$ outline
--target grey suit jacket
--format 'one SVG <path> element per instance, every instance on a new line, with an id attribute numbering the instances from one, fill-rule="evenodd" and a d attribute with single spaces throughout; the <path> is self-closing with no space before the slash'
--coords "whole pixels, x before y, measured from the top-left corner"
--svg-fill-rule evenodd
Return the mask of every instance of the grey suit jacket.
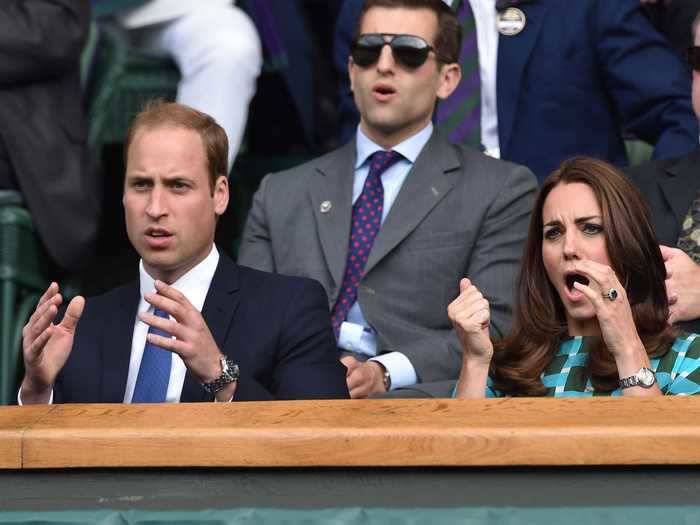
<path id="1" fill-rule="evenodd" d="M 398 351 L 407 356 L 416 370 L 420 383 L 457 378 L 461 363 L 461 350 L 447 315 L 447 306 L 459 294 L 459 280 L 465 276 L 472 280 L 491 304 L 492 337 L 502 337 L 511 327 L 513 287 L 537 184 L 534 175 L 526 168 L 489 158 L 474 150 L 450 144 L 435 132 L 416 160 L 379 232 L 372 249 L 358 293 L 358 300 L 365 318 L 377 331 L 379 353 Z M 334 305 L 343 276 L 350 232 L 352 188 L 356 151 L 354 139 L 342 148 L 291 170 L 266 176 L 256 194 L 245 228 L 238 263 L 269 271 L 312 278 L 321 282 L 329 297 L 329 308 Z M 324 213 L 320 203 L 331 202 L 331 208 Z"/>

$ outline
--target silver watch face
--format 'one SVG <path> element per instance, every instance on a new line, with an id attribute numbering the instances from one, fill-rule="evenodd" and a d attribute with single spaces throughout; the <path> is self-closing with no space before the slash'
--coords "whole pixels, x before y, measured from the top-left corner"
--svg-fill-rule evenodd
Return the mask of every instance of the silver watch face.
<path id="1" fill-rule="evenodd" d="M 641 368 L 637 374 L 637 376 L 640 386 L 647 387 L 651 387 L 655 382 L 655 375 L 653 371 L 648 368 Z"/>

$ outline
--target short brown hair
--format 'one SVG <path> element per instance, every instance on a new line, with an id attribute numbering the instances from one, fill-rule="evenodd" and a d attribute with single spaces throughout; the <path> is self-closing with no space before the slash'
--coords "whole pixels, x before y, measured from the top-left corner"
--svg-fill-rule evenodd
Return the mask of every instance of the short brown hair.
<path id="1" fill-rule="evenodd" d="M 541 380 L 541 374 L 554 357 L 561 341 L 568 333 L 564 307 L 556 290 L 548 278 L 542 257 L 543 227 L 542 212 L 547 196 L 559 184 L 584 183 L 592 190 L 601 209 L 603 233 L 611 266 L 625 288 L 637 330 L 649 356 L 654 357 L 665 354 L 671 344 L 675 331 L 667 325 L 669 310 L 665 286 L 666 270 L 657 240 L 649 216 L 648 208 L 641 194 L 622 172 L 603 161 L 585 157 L 576 157 L 565 161 L 544 181 L 534 204 L 521 266 L 515 305 L 514 326 L 512 334 L 498 345 L 499 351 L 495 353 L 493 376 L 496 388 L 514 395 L 544 395 L 547 391 Z M 619 381 L 615 361 L 601 339 L 590 355 L 588 371 L 595 389 L 605 391 L 615 389 Z"/>
<path id="2" fill-rule="evenodd" d="M 127 161 L 129 148 L 139 130 L 150 129 L 169 126 L 182 128 L 194 131 L 200 136 L 203 144 L 208 165 L 210 188 L 213 193 L 218 176 L 228 176 L 228 140 L 225 131 L 211 116 L 182 104 L 156 99 L 146 103 L 143 110 L 135 117 L 128 131 L 124 151 L 125 165 Z"/>
<path id="3" fill-rule="evenodd" d="M 388 8 L 425 9 L 432 11 L 437 15 L 438 25 L 433 44 L 437 56 L 446 59 L 446 63 L 453 63 L 458 62 L 462 38 L 462 28 L 453 10 L 441 0 L 367 0 L 360 13 L 354 36 L 355 41 L 360 35 L 360 30 L 365 13 L 374 7 Z"/>

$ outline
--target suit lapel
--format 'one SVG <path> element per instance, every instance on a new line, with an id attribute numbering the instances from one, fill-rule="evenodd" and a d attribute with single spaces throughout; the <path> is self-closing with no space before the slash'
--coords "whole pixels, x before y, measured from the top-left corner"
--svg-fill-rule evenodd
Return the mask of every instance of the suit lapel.
<path id="1" fill-rule="evenodd" d="M 100 402 L 117 403 L 123 403 L 129 368 L 134 326 L 140 297 L 138 282 L 135 282 L 118 291 L 114 308 L 106 321 L 109 325 L 102 336 L 105 343 L 101 346 L 102 350 L 101 385 Z"/>
<path id="2" fill-rule="evenodd" d="M 687 214 L 692 202 L 697 195 L 697 190 L 700 185 L 697 170 L 700 160 L 700 147 L 694 153 L 682 158 L 676 163 L 666 168 L 668 177 L 659 181 L 659 186 L 673 213 L 679 226 L 676 236 L 680 233 L 682 224 Z"/>
<path id="3" fill-rule="evenodd" d="M 406 178 L 392 207 L 384 221 L 370 253 L 365 269 L 365 275 L 405 238 L 409 235 L 432 209 L 452 189 L 453 183 L 445 174 L 460 167 L 460 162 L 451 145 L 434 132 L 417 159 Z"/>
<path id="4" fill-rule="evenodd" d="M 239 302 L 239 271 L 237 266 L 222 253 L 202 309 L 202 315 L 218 347 L 223 351 L 230 326 Z M 181 402 L 211 401 L 211 395 L 204 390 L 198 381 L 188 371 L 186 375 L 181 396 Z"/>
<path id="5" fill-rule="evenodd" d="M 517 35 L 509 36 L 499 35 L 497 66 L 497 107 L 500 149 L 502 153 L 507 150 L 512 132 L 515 118 L 518 108 L 522 78 L 530 56 L 542 27 L 546 9 L 544 1 L 520 6 L 526 16 L 527 22 L 523 31 Z"/>
<path id="6" fill-rule="evenodd" d="M 352 140 L 337 152 L 337 154 L 330 157 L 327 164 L 319 166 L 315 184 L 309 190 L 312 209 L 323 253 L 330 273 L 337 287 L 341 283 L 347 255 L 347 249 L 352 211 L 352 195 L 354 168 L 356 153 L 355 140 Z"/>

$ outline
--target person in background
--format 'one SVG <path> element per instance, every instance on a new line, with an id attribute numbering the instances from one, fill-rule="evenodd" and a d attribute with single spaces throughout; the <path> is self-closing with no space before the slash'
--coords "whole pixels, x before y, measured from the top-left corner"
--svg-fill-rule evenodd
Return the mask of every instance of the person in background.
<path id="1" fill-rule="evenodd" d="M 0 3 L 0 190 L 18 191 L 31 214 L 34 225 L 51 261 L 63 272 L 79 270 L 90 260 L 95 248 L 100 215 L 99 204 L 101 188 L 90 166 L 80 88 L 80 56 L 87 37 L 90 18 L 89 0 L 7 0 Z"/>
<path id="2" fill-rule="evenodd" d="M 396 390 L 426 395 L 449 392 L 446 382 L 453 382 L 460 370 L 459 344 L 444 309 L 457 291 L 458 278 L 467 276 L 480 285 L 493 304 L 493 337 L 507 333 L 511 322 L 510 295 L 537 181 L 528 169 L 491 158 L 469 148 L 450 144 L 431 124 L 436 99 L 446 99 L 459 83 L 460 30 L 455 15 L 441 0 L 369 0 L 362 13 L 352 51 L 346 59 L 355 98 L 361 117 L 354 139 L 340 149 L 288 171 L 266 176 L 257 192 L 243 234 L 238 263 L 259 269 L 317 279 L 326 290 L 340 356 L 348 368 L 347 383 L 352 397 L 361 398 Z"/>
<path id="3" fill-rule="evenodd" d="M 262 48 L 256 28 L 246 13 L 231 0 L 92 0 L 96 15 L 103 17 L 112 15 L 112 26 L 129 46 L 141 52 L 170 57 L 174 60 L 181 74 L 176 101 L 211 115 L 225 129 L 229 141 L 228 166 L 229 173 L 241 144 L 247 121 L 249 104 L 256 90 L 256 81 L 262 66 Z"/>
<path id="4" fill-rule="evenodd" d="M 443 0 L 453 7 L 463 24 L 466 43 L 459 62 L 466 73 L 461 87 L 437 111 L 437 126 L 446 132 L 451 141 L 485 148 L 490 155 L 527 166 L 541 181 L 565 159 L 578 154 L 600 158 L 619 166 L 628 165 L 623 132 L 654 145 L 654 158 L 669 158 L 689 153 L 697 144 L 698 124 L 691 111 L 689 74 L 663 37 L 656 31 L 645 14 L 639 0 L 575 0 Z M 365 0 L 347 0 L 338 19 L 335 60 L 340 82 L 341 140 L 348 140 L 358 119 L 344 68 L 358 13 Z"/>

